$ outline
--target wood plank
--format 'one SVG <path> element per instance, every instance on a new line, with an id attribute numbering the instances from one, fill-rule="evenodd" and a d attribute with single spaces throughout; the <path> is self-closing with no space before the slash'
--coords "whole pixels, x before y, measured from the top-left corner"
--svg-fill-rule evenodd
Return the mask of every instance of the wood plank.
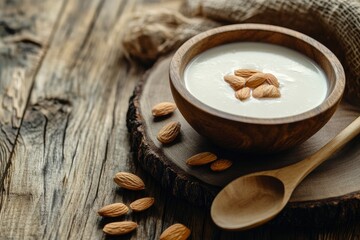
<path id="1" fill-rule="evenodd" d="M 63 1 L 39 0 L 28 0 L 18 1 L 10 0 L 8 1 L 0 1 L 0 104 L 0 184 L 0 188 L 2 188 L 4 174 L 10 163 L 10 159 L 18 134 L 25 108 L 27 104 L 34 78 L 42 60 L 52 33 L 54 26 L 56 29 L 56 21 L 62 6 Z"/>
<path id="2" fill-rule="evenodd" d="M 51 1 L 42 1 L 32 0 L 30 1 L 2 1 L 0 4 L 0 66 L 0 125 L 1 129 L 0 136 L 0 147 L 1 151 L 0 158 L 0 179 L 1 193 L 3 186 L 3 181 L 6 171 L 10 165 L 14 147 L 18 137 L 18 133 L 36 73 L 40 65 L 44 55 L 54 27 L 56 27 L 56 21 L 62 6 L 62 0 L 55 3 Z M 3 194 L 0 194 L 0 213 L 3 209 Z"/>
<path id="3" fill-rule="evenodd" d="M 129 67 L 121 57 L 120 34 L 121 28 L 117 23 L 127 14 L 122 14 L 124 8 L 131 8 L 134 3 L 122 1 L 94 1 L 68 1 L 45 58 L 37 74 L 27 109 L 22 123 L 11 166 L 5 180 L 4 203 L 0 213 L 0 237 L 20 239 L 30 236 L 37 238 L 85 239 L 103 235 L 96 226 L 101 219 L 96 215 L 96 210 L 105 203 L 111 202 L 116 195 L 111 193 L 116 190 L 112 178 L 122 164 L 121 160 L 127 157 L 128 151 L 125 126 L 117 123 L 124 123 L 128 99 L 134 86 L 134 81 L 128 81 L 129 77 L 125 77 Z"/>

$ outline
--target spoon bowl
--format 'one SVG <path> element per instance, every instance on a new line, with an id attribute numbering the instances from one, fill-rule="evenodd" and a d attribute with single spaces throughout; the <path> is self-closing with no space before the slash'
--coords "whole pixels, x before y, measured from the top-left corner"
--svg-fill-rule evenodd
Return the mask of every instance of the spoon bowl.
<path id="1" fill-rule="evenodd" d="M 276 177 L 263 175 L 257 176 L 250 175 L 235 180 L 232 184 L 227 185 L 216 197 L 212 205 L 211 212 L 211 216 L 218 226 L 224 229 L 230 229 L 228 230 L 239 228 L 245 229 L 258 226 L 262 223 L 271 219 L 284 207 L 287 201 L 284 201 L 285 193 L 284 183 Z M 259 216 L 263 221 L 258 221 Z"/>
<path id="2" fill-rule="evenodd" d="M 211 216 L 216 225 L 224 229 L 231 230 L 244 230 L 258 226 L 274 218 L 285 206 L 290 198 L 293 191 L 304 178 L 313 170 L 353 138 L 360 133 L 360 116 L 318 151 L 304 160 L 288 166 L 278 169 L 254 173 L 240 177 L 231 182 L 223 189 L 219 193 L 215 198 L 211 207 Z"/>

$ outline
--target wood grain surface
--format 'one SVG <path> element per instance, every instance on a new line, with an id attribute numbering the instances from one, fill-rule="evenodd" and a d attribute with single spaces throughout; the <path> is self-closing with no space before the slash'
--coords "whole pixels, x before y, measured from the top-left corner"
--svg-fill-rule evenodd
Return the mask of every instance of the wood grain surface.
<path id="1" fill-rule="evenodd" d="M 307 228 L 278 228 L 264 226 L 255 230 L 238 233 L 224 232 L 215 227 L 211 221 L 207 210 L 172 196 L 171 191 L 160 187 L 159 183 L 133 161 L 126 126 L 126 116 L 129 98 L 136 84 L 144 73 L 145 68 L 125 60 L 119 43 L 127 15 L 136 9 L 156 8 L 160 3 L 146 3 L 142 1 L 58 0 L 8 0 L 0 2 L 0 190 L 0 239 L 106 239 L 101 229 L 108 222 L 125 219 L 137 222 L 140 227 L 131 234 L 113 239 L 158 239 L 162 231 L 172 224 L 179 222 L 189 227 L 192 231 L 190 239 L 269 239 L 279 238 L 288 239 L 355 239 L 360 237 L 360 222 L 352 220 L 338 227 L 327 226 Z M 103 219 L 97 215 L 97 210 L 110 203 L 121 202 L 128 204 L 139 197 L 155 196 L 155 205 L 145 212 L 114 219 Z M 117 171 L 128 171 L 143 177 L 147 190 L 135 193 L 121 189 L 115 185 L 112 178 Z M 177 5 L 179 1 L 162 1 L 161 5 Z"/>

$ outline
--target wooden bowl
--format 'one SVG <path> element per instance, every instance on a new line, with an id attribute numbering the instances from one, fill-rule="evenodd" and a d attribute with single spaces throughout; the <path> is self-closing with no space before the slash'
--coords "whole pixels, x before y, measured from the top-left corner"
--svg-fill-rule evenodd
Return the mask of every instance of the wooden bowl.
<path id="1" fill-rule="evenodd" d="M 218 145 L 226 148 L 254 152 L 271 152 L 288 149 L 305 141 L 325 125 L 334 113 L 343 94 L 345 85 L 345 78 L 344 71 L 339 61 L 333 53 L 317 41 L 299 32 L 276 26 L 259 24 L 237 24 L 216 28 L 202 33 L 190 39 L 179 48 L 173 57 L 170 66 L 170 84 L 173 97 L 182 115 L 197 132 Z M 309 111 L 296 115 L 288 117 L 269 119 L 256 118 L 236 115 L 217 110 L 201 102 L 190 93 L 185 86 L 183 75 L 185 68 L 192 58 L 208 49 L 224 44 L 244 41 L 249 42 L 259 42 L 275 44 L 289 48 L 301 53 L 314 60 L 325 72 L 328 82 L 328 93 L 323 103 Z"/>

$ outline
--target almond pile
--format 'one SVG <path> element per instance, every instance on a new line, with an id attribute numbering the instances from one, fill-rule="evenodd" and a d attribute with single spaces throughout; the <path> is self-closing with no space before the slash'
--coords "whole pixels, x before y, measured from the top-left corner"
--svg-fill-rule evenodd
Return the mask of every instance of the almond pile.
<path id="1" fill-rule="evenodd" d="M 247 99 L 251 96 L 255 98 L 277 98 L 281 96 L 279 88 L 280 86 L 278 79 L 274 75 L 270 73 L 264 73 L 260 71 L 251 69 L 238 69 L 234 71 L 234 75 L 228 75 L 224 76 L 224 81 L 228 83 L 232 87 L 235 92 L 235 97 L 240 100 L 243 101 Z"/>
<path id="2" fill-rule="evenodd" d="M 232 166 L 232 161 L 231 161 L 227 159 L 218 159 L 218 158 L 214 153 L 208 152 L 203 152 L 195 155 L 194 155 L 186 160 L 186 164 L 190 166 L 200 166 L 205 165 L 210 163 L 210 168 L 211 170 L 216 172 L 223 171 L 227 169 Z"/>
<path id="3" fill-rule="evenodd" d="M 123 203 L 115 203 L 107 205 L 98 210 L 98 214 L 103 217 L 117 217 L 122 216 L 128 213 L 130 208 L 134 212 L 140 212 L 145 210 L 149 208 L 154 204 L 155 200 L 153 197 L 145 197 L 136 200 L 130 203 L 129 208 L 128 206 Z M 130 190 L 137 191 L 145 189 L 145 185 L 142 179 L 136 175 L 131 173 L 125 172 L 117 172 L 114 178 L 114 182 L 121 187 Z M 108 235 L 123 235 L 131 232 L 135 230 L 139 225 L 135 222 L 131 221 L 119 221 L 106 224 L 103 229 L 103 232 Z M 181 224 L 176 223 L 167 228 L 161 235 L 159 239 L 166 240 L 170 240 L 175 239 L 184 240 L 188 238 L 191 232 L 187 227 Z"/>
<path id="4" fill-rule="evenodd" d="M 142 179 L 136 175 L 128 172 L 119 172 L 115 174 L 114 181 L 116 184 L 125 189 L 136 191 L 145 189 L 145 185 Z M 137 223 L 130 221 L 121 221 L 117 222 L 114 222 L 104 225 L 103 232 L 109 235 L 121 235 L 126 234 L 136 229 L 138 225 Z M 114 203 L 105 206 L 98 210 L 98 214 L 103 217 L 118 217 L 127 214 L 129 211 L 129 207 L 122 203 Z M 151 207 L 154 203 L 154 198 L 150 197 L 146 197 L 144 198 L 138 199 L 131 203 L 130 202 L 130 209 L 135 212 L 143 211 Z"/>

